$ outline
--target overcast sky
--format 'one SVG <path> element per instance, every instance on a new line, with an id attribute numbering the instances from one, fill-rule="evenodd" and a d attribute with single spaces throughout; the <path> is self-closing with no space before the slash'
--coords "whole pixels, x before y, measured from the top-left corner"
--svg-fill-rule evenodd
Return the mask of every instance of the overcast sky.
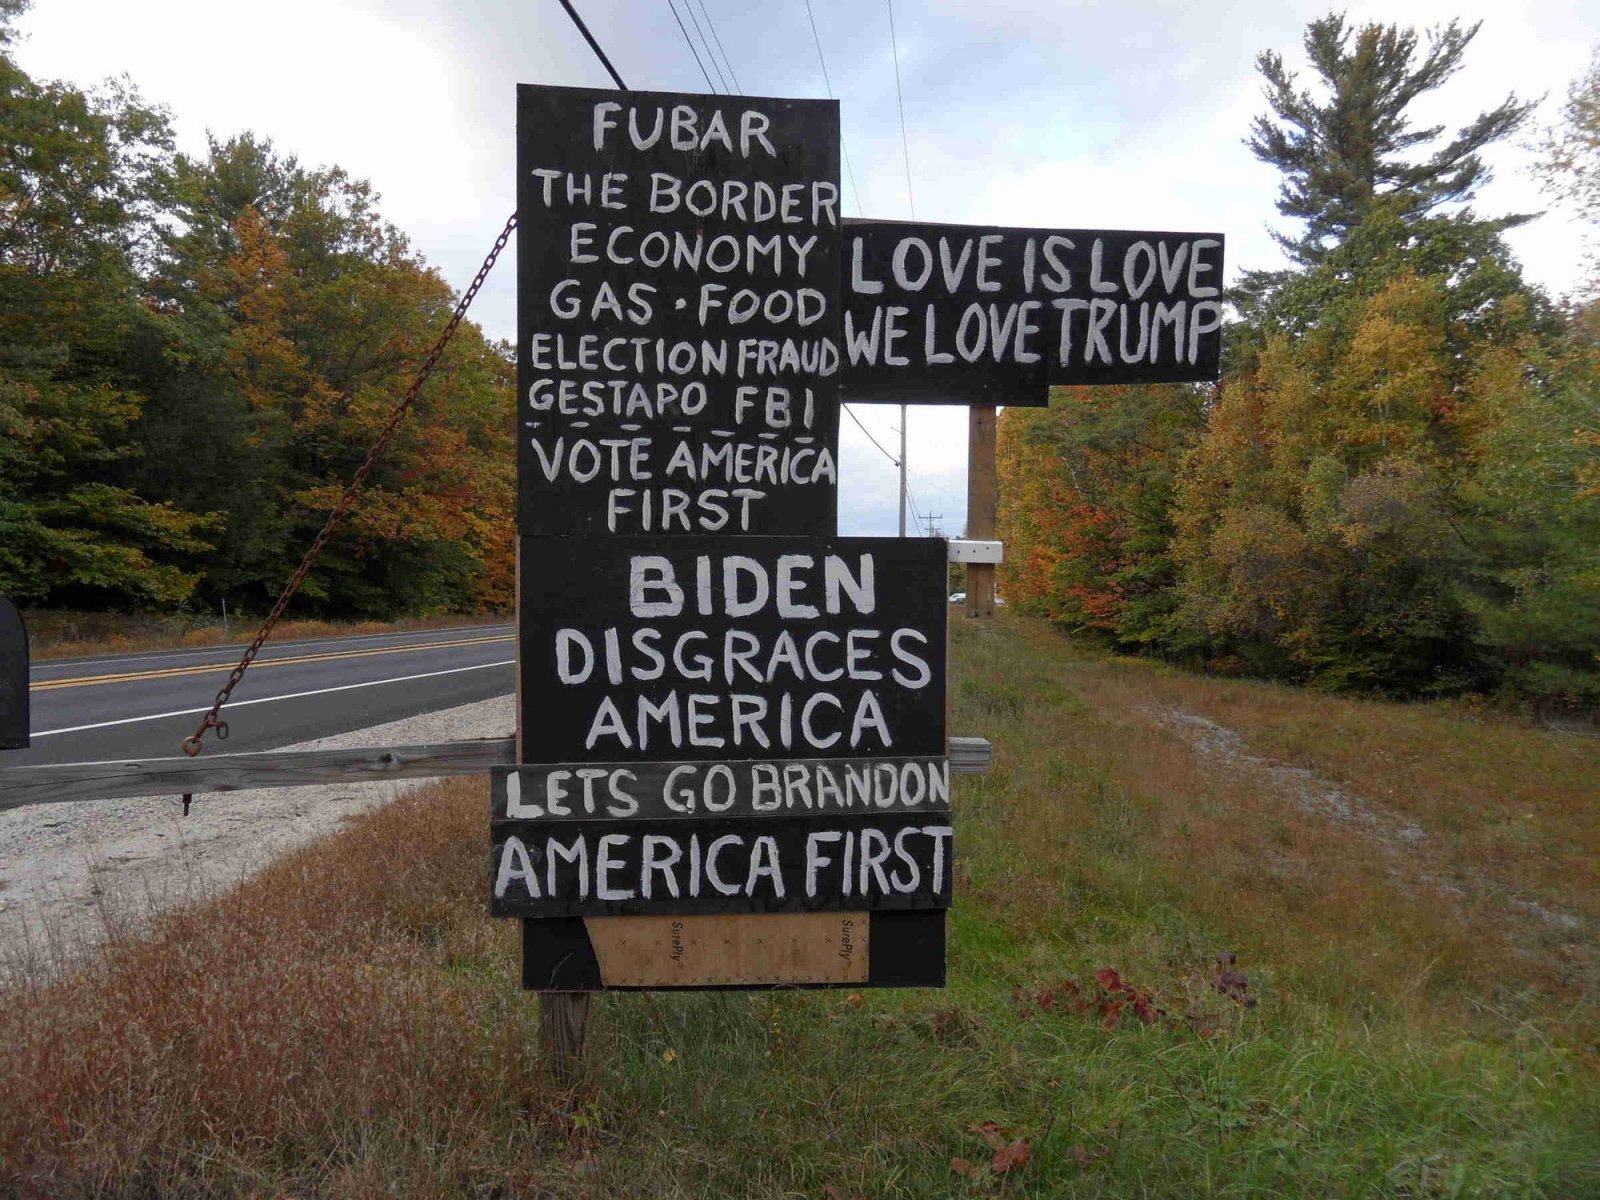
<path id="1" fill-rule="evenodd" d="M 907 188 L 886 0 L 811 0 L 865 216 L 925 220 L 1013 225 L 1221 231 L 1228 235 L 1228 271 L 1280 264 L 1267 232 L 1278 178 L 1240 144 L 1252 116 L 1265 108 L 1252 61 L 1269 47 L 1303 68 L 1302 29 L 1329 6 L 1298 1 L 899 0 L 894 7 L 910 164 Z M 17 59 L 32 75 L 86 84 L 127 73 L 147 99 L 170 108 L 181 148 L 202 150 L 207 129 L 221 137 L 252 129 L 309 164 L 336 163 L 377 186 L 383 212 L 458 289 L 467 284 L 514 204 L 514 84 L 610 85 L 608 79 L 555 0 L 283 0 L 267 5 L 210 0 L 39 0 L 22 19 Z M 1600 1 L 1544 0 L 1528 5 L 1391 0 L 1348 5 L 1349 17 L 1429 27 L 1456 17 L 1484 23 L 1460 75 L 1418 107 L 1418 119 L 1459 126 L 1512 91 L 1522 97 L 1550 96 L 1539 116 L 1547 121 L 1600 40 Z M 804 0 L 677 0 L 680 11 L 711 20 L 743 93 L 814 98 L 825 92 Z M 576 0 L 629 87 L 704 92 L 707 88 L 666 0 Z M 953 535 L 964 525 L 965 410 L 911 409 L 911 490 L 918 509 Z M 896 470 L 847 419 L 842 423 L 841 532 L 893 533 L 896 519 Z M 1529 276 L 1559 295 L 1577 282 L 1579 229 L 1556 212 L 1508 235 Z M 1475 206 L 1492 213 L 1546 208 L 1528 177 L 1530 151 L 1509 145 L 1489 154 L 1496 175 Z M 515 273 L 506 262 L 478 298 L 473 314 L 493 337 L 514 335 Z M 862 407 L 855 411 L 892 451 L 899 409 Z M 845 212 L 858 215 L 848 178 Z"/>

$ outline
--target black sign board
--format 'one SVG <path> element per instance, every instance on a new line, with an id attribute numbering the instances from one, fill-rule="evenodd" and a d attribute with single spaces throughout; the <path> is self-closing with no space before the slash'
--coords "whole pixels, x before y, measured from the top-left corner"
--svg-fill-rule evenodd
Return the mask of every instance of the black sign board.
<path id="1" fill-rule="evenodd" d="M 837 102 L 518 86 L 518 523 L 521 534 L 833 534 L 836 513 L 839 341 L 839 130 Z"/>
<path id="2" fill-rule="evenodd" d="M 0 750 L 27 748 L 30 743 L 29 671 L 30 656 L 28 634 L 20 612 L 8 597 L 0 595 Z"/>
<path id="3" fill-rule="evenodd" d="M 805 817 L 591 820 L 534 822 L 497 821 L 492 824 L 493 916 L 542 917 L 749 912 L 799 912 L 846 909 L 893 910 L 949 908 L 952 830 L 948 812 L 838 815 L 824 819 Z"/>
<path id="4" fill-rule="evenodd" d="M 1218 379 L 1221 341 L 1224 237 L 1220 234 L 1035 229 L 851 220 L 845 223 L 844 265 L 843 399 L 847 402 L 1044 406 L 1050 385 L 1206 381 Z"/>
<path id="5" fill-rule="evenodd" d="M 945 752 L 946 544 L 942 539 L 699 537 L 522 538 L 520 560 L 520 694 L 523 760 L 538 763 L 704 762 L 766 758 L 942 757 Z"/>

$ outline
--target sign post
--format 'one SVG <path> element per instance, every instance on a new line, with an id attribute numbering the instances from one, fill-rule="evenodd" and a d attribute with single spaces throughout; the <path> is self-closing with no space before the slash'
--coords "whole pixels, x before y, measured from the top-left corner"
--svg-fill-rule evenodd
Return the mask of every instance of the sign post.
<path id="1" fill-rule="evenodd" d="M 966 538 L 987 541 L 997 538 L 998 494 L 996 443 L 996 409 L 992 406 L 973 406 L 969 411 L 967 506 Z M 995 564 L 969 561 L 966 570 L 966 616 L 973 618 L 989 618 L 993 616 L 995 592 Z"/>

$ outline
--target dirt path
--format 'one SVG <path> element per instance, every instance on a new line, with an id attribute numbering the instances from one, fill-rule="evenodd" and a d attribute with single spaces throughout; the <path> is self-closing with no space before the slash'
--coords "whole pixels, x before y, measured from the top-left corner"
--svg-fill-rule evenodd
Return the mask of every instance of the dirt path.
<path id="1" fill-rule="evenodd" d="M 1268 794 L 1280 797 L 1305 813 L 1321 817 L 1365 838 L 1384 859 L 1388 877 L 1399 886 L 1413 890 L 1428 889 L 1462 909 L 1475 908 L 1495 912 L 1502 932 L 1527 954 L 1545 954 L 1558 947 L 1572 962 L 1572 975 L 1590 995 L 1600 996 L 1600 951 L 1582 916 L 1565 909 L 1513 895 L 1491 878 L 1464 872 L 1440 837 L 1385 806 L 1353 792 L 1315 772 L 1251 753 L 1241 733 L 1203 716 L 1175 708 L 1145 708 L 1141 713 L 1177 733 L 1209 768 L 1223 774 L 1254 776 Z"/>
<path id="2" fill-rule="evenodd" d="M 0 969 L 33 973 L 71 962 L 107 938 L 138 930 L 154 912 L 230 887 L 279 854 L 334 831 L 347 817 L 391 800 L 426 780 L 239 791 L 196 798 L 191 817 L 183 818 L 178 796 L 152 797 L 25 807 L 0 813 Z M 506 696 L 301 744 L 296 750 L 420 743 L 508 735 L 513 725 L 513 697 Z"/>

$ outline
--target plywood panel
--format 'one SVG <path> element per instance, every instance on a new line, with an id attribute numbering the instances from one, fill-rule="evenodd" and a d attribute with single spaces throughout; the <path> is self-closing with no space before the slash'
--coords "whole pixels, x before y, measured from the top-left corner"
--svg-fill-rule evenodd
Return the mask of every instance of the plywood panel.
<path id="1" fill-rule="evenodd" d="M 866 912 L 781 914 L 745 914 L 736 916 L 591 918 L 586 922 L 605 987 L 691 987 L 711 985 L 866 984 L 870 971 L 870 920 Z"/>

